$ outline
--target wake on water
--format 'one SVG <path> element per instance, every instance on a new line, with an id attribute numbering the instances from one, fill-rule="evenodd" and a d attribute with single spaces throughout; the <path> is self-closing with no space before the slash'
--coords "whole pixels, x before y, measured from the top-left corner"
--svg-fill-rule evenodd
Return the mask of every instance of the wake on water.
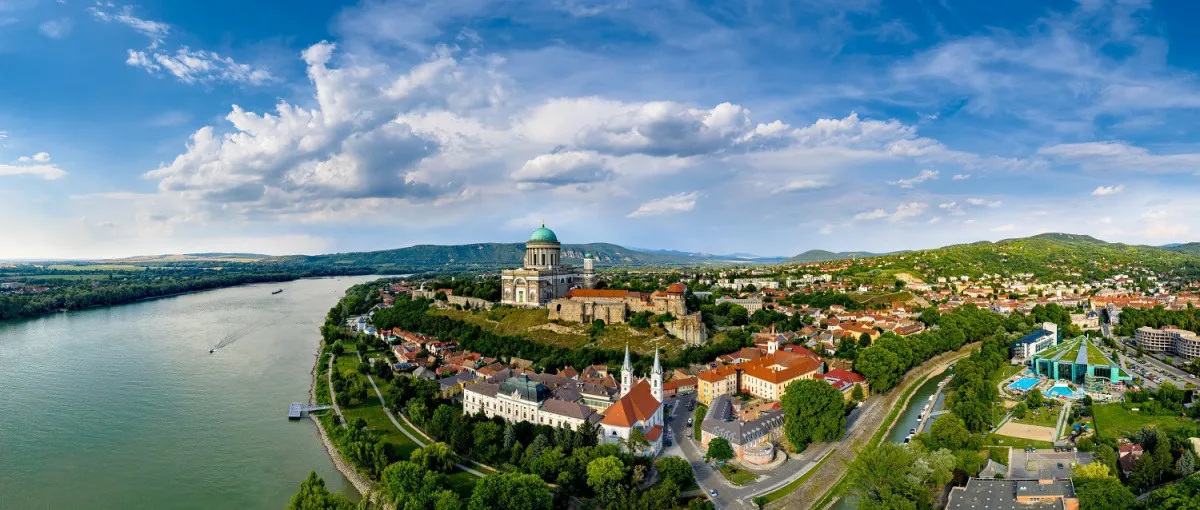
<path id="1" fill-rule="evenodd" d="M 210 349 L 210 352 L 223 348 L 229 345 L 255 331 L 262 327 L 250 325 L 252 326 L 247 326 L 234 331 L 224 336 L 220 342 Z"/>

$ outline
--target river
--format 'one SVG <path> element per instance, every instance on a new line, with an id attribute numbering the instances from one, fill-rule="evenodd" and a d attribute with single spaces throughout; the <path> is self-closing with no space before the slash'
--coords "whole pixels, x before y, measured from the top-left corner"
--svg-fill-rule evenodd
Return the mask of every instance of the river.
<path id="1" fill-rule="evenodd" d="M 60 314 L 0 324 L 0 508 L 239 508 L 281 509 L 311 470 L 318 472 L 331 490 L 353 492 L 353 488 L 335 469 L 311 420 L 287 421 L 288 404 L 308 401 L 319 326 L 327 312 L 351 285 L 379 277 L 363 276 L 304 280 L 221 289 L 113 307 Z M 209 349 L 224 340 L 229 344 L 210 355 Z"/>

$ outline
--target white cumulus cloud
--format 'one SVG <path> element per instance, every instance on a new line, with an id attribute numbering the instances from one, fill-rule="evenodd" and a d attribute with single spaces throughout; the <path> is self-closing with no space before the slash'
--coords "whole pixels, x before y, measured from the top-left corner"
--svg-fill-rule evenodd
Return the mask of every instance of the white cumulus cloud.
<path id="1" fill-rule="evenodd" d="M 1096 196 L 1104 196 L 1116 194 L 1122 192 L 1124 189 L 1124 185 L 1119 184 L 1114 186 L 1100 186 L 1094 189 L 1091 193 L 1091 195 Z"/>
<path id="2" fill-rule="evenodd" d="M 925 169 L 920 172 L 917 176 L 911 178 L 901 179 L 892 182 L 893 185 L 897 185 L 901 188 L 910 189 L 921 183 L 931 180 L 937 179 L 939 172 L 935 170 Z"/>
<path id="3" fill-rule="evenodd" d="M 700 195 L 698 192 L 683 192 L 652 200 L 644 203 L 635 210 L 627 215 L 632 218 L 689 212 L 695 208 L 696 202 Z"/>

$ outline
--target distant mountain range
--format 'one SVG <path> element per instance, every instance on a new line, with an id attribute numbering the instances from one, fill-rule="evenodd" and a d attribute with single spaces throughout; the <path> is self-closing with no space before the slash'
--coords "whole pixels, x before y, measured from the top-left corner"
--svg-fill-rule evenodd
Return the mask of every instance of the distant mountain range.
<path id="1" fill-rule="evenodd" d="M 903 253 L 918 255 L 936 252 L 951 256 L 965 267 L 1025 260 L 1063 261 L 1071 259 L 1103 258 L 1112 261 L 1134 261 L 1145 258 L 1167 261 L 1189 261 L 1200 256 L 1200 242 L 1151 246 L 1110 243 L 1087 235 L 1059 233 L 1046 233 L 1029 237 L 1009 239 L 993 242 L 984 241 L 904 252 L 876 253 L 859 251 L 841 252 L 810 250 L 791 257 L 766 257 L 748 253 L 716 254 L 670 250 L 630 248 L 608 243 L 562 244 L 563 262 L 581 266 L 585 253 L 591 253 L 599 266 L 683 266 L 749 264 L 799 264 L 881 256 Z M 318 255 L 270 256 L 246 253 L 202 253 L 131 257 L 116 261 L 128 263 L 199 262 L 259 262 L 298 265 L 329 265 L 343 267 L 374 268 L 378 270 L 486 270 L 520 265 L 525 252 L 525 243 L 475 243 L 460 245 L 419 245 L 389 250 Z"/>

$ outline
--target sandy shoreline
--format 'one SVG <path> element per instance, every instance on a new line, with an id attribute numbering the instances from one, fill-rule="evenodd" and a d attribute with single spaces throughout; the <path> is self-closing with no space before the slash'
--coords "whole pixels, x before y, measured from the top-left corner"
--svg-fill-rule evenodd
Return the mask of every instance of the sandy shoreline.
<path id="1" fill-rule="evenodd" d="M 343 458 L 331 441 L 323 425 L 317 417 L 309 413 L 309 417 L 316 425 L 325 448 L 336 468 L 365 499 L 371 491 L 372 483 L 364 478 L 358 471 Z M 316 403 L 315 388 L 320 360 L 320 350 L 319 347 L 311 373 L 312 379 L 310 386 L 310 402 Z"/>

